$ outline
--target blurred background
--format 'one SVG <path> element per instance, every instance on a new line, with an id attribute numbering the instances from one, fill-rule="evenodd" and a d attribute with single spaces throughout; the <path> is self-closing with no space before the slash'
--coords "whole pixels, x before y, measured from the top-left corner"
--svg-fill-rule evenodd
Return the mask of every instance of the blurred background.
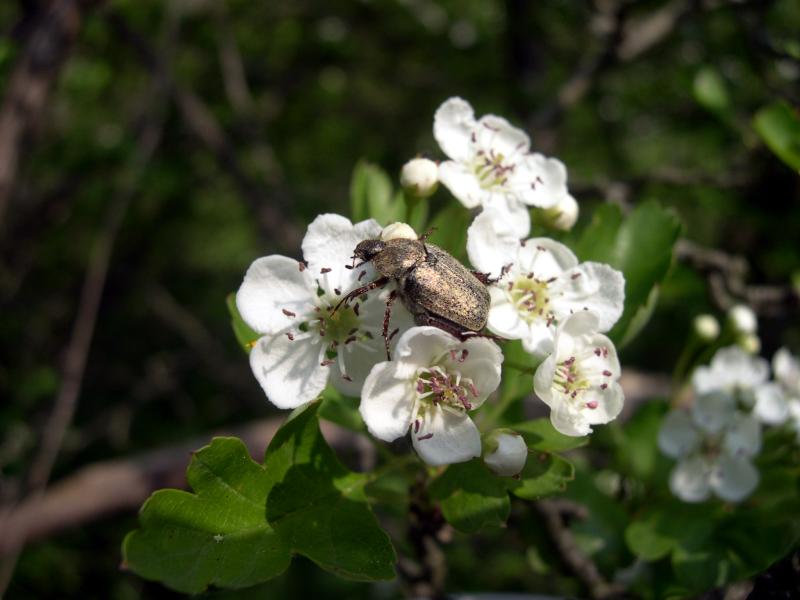
<path id="1" fill-rule="evenodd" d="M 623 365 L 647 378 L 670 373 L 697 313 L 721 314 L 735 302 L 749 303 L 759 315 L 764 356 L 783 345 L 800 348 L 796 293 L 800 255 L 799 174 L 769 150 L 753 123 L 754 114 L 779 100 L 796 107 L 800 99 L 800 4 L 796 0 L 724 1 L 326 0 L 320 1 L 173 0 L 169 1 L 9 0 L 0 3 L 0 541 L 1 581 L 9 598 L 172 598 L 170 591 L 120 570 L 121 537 L 136 525 L 136 509 L 153 488 L 180 484 L 189 452 L 223 430 L 261 441 L 275 417 L 232 334 L 225 302 L 254 258 L 275 252 L 297 257 L 305 224 L 322 211 L 347 212 L 351 171 L 360 158 L 375 162 L 395 176 L 404 162 L 417 154 L 442 158 L 432 135 L 433 112 L 448 96 L 464 96 L 480 114 L 499 113 L 531 134 L 533 149 L 564 160 L 585 221 L 603 201 L 630 207 L 652 198 L 675 209 L 685 225 L 683 242 L 648 330 L 622 353 Z M 451 548 L 450 590 L 561 590 L 557 577 L 543 578 L 523 551 L 491 551 L 494 533 Z M 262 596 L 395 597 L 397 587 L 345 583 L 298 559 L 288 573 L 262 590 Z M 451 200 L 442 190 L 430 201 L 433 214 Z M 519 537 L 527 536 L 525 513 L 514 512 Z"/>

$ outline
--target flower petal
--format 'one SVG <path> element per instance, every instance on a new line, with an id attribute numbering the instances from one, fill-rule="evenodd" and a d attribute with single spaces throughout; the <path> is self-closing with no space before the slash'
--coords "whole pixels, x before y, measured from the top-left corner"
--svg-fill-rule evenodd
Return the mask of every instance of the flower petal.
<path id="1" fill-rule="evenodd" d="M 726 390 L 730 391 L 734 388 L 738 388 L 743 391 L 749 391 L 767 381 L 769 374 L 769 366 L 766 360 L 750 355 L 738 346 L 730 346 L 717 351 L 713 358 L 709 367 L 698 367 L 692 377 L 692 383 L 698 393 L 703 394 L 715 390 Z"/>
<path id="2" fill-rule="evenodd" d="M 566 271 L 553 286 L 551 297 L 554 296 L 551 307 L 557 317 L 562 318 L 571 313 L 586 309 L 595 313 L 598 318 L 598 331 L 608 331 L 618 321 L 624 309 L 625 281 L 622 273 L 605 264 L 590 262 L 586 262 Z"/>
<path id="3" fill-rule="evenodd" d="M 710 481 L 712 466 L 703 456 L 695 455 L 680 461 L 670 474 L 669 487 L 673 494 L 685 502 L 701 502 L 708 499 L 711 493 Z"/>
<path id="4" fill-rule="evenodd" d="M 748 457 L 756 455 L 760 451 L 761 445 L 761 427 L 759 422 L 752 416 L 737 412 L 733 417 L 725 435 L 723 443 L 726 450 L 733 456 L 743 456 Z"/>
<path id="5" fill-rule="evenodd" d="M 520 245 L 520 241 L 502 211 L 495 208 L 486 208 L 473 221 L 468 230 L 467 245 L 467 252 L 471 263 L 475 268 L 496 278 L 500 276 L 503 267 L 515 263 Z"/>
<path id="6" fill-rule="evenodd" d="M 372 435 L 384 441 L 390 442 L 406 434 L 410 426 L 415 398 L 415 393 L 411 381 L 398 375 L 398 363 L 386 361 L 376 364 L 367 377 L 362 390 L 362 395 L 359 411 L 368 429 Z"/>
<path id="7" fill-rule="evenodd" d="M 450 334 L 436 327 L 428 326 L 413 327 L 404 333 L 400 338 L 395 349 L 393 358 L 398 364 L 398 376 L 411 378 L 419 368 L 426 368 L 434 364 L 437 359 L 459 346 L 461 342 Z"/>
<path id="8" fill-rule="evenodd" d="M 482 205 L 488 198 L 490 193 L 482 188 L 474 173 L 465 165 L 461 163 L 452 161 L 443 161 L 439 167 L 439 181 L 448 188 L 455 198 L 459 200 L 466 208 L 471 209 Z"/>
<path id="9" fill-rule="evenodd" d="M 275 334 L 301 322 L 304 316 L 311 312 L 315 306 L 316 286 L 307 270 L 301 271 L 298 261 L 279 255 L 272 255 L 257 259 L 251 264 L 246 273 L 243 282 L 236 295 L 236 305 L 244 321 L 257 332 L 264 334 Z M 283 312 L 284 309 L 296 315 L 292 317 Z"/>
<path id="10" fill-rule="evenodd" d="M 346 269 L 352 262 L 353 251 L 358 243 L 367 239 L 378 239 L 383 228 L 373 218 L 353 225 L 346 217 L 335 214 L 321 214 L 309 226 L 302 243 L 302 250 L 311 275 L 330 296 L 336 296 L 335 292 L 346 293 L 359 285 L 377 278 L 372 264 L 367 264 L 357 269 Z M 362 271 L 368 271 L 359 283 L 358 278 Z"/>
<path id="11" fill-rule="evenodd" d="M 502 476 L 513 476 L 519 474 L 524 467 L 528 456 L 528 449 L 524 439 L 520 434 L 500 432 L 493 436 L 497 446 L 495 450 L 484 455 L 483 460 L 495 474 Z"/>
<path id="12" fill-rule="evenodd" d="M 528 207 L 521 203 L 511 194 L 503 192 L 491 192 L 483 202 L 484 209 L 499 210 L 500 217 L 505 221 L 516 237 L 520 239 L 526 237 L 530 232 L 530 213 Z"/>
<path id="13" fill-rule="evenodd" d="M 525 324 L 526 328 L 522 336 L 522 344 L 525 351 L 537 357 L 543 357 L 552 352 L 554 347 L 554 339 L 556 331 L 556 326 L 553 322 L 548 326 L 548 321 L 544 319 L 539 319 Z M 515 339 L 505 335 L 510 339 Z"/>
<path id="14" fill-rule="evenodd" d="M 697 396 L 692 404 L 691 411 L 694 422 L 699 428 L 708 433 L 714 435 L 718 433 L 732 422 L 736 409 L 735 399 L 725 391 L 716 391 Z"/>
<path id="15" fill-rule="evenodd" d="M 532 238 L 527 240 L 518 253 L 518 270 L 522 273 L 528 273 L 532 272 L 537 279 L 544 280 L 560 276 L 563 272 L 578 266 L 578 259 L 567 246 L 548 238 Z"/>
<path id="16" fill-rule="evenodd" d="M 540 154 L 534 153 L 526 156 L 517 166 L 509 183 L 514 190 L 519 201 L 527 205 L 543 208 L 551 208 L 560 202 L 564 196 L 568 195 L 566 182 L 567 178 L 566 168 L 560 160 L 546 157 Z"/>
<path id="17" fill-rule="evenodd" d="M 616 381 L 609 382 L 604 390 L 596 388 L 588 391 L 583 398 L 583 408 L 581 408 L 581 414 L 588 424 L 592 425 L 605 424 L 617 418 L 621 412 L 624 405 L 624 393 L 620 385 Z M 588 408 L 593 404 L 596 408 Z"/>
<path id="18" fill-rule="evenodd" d="M 565 435 L 577 437 L 587 435 L 592 432 L 591 426 L 579 411 L 571 410 L 571 406 L 566 402 L 558 402 L 555 406 L 551 408 L 550 419 L 553 426 L 556 430 Z"/>
<path id="19" fill-rule="evenodd" d="M 477 124 L 474 117 L 474 112 L 469 102 L 457 97 L 452 97 L 445 101 L 437 110 L 434 116 L 434 136 L 442 150 L 448 157 L 454 160 L 464 162 L 471 158 L 471 136 Z"/>
<path id="20" fill-rule="evenodd" d="M 789 415 L 788 402 L 780 385 L 776 383 L 770 382 L 762 385 L 755 389 L 755 404 L 753 408 L 753 414 L 761 421 L 770 425 L 779 425 L 785 422 Z"/>
<path id="21" fill-rule="evenodd" d="M 498 158 L 501 154 L 505 161 L 519 162 L 523 156 L 527 154 L 530 148 L 530 140 L 528 135 L 522 130 L 511 125 L 505 118 L 489 114 L 479 118 L 475 132 L 476 146 L 487 151 L 491 150 Z"/>
<path id="22" fill-rule="evenodd" d="M 551 354 L 539 365 L 534 375 L 534 389 L 535 393 L 544 403 L 553 408 L 553 392 L 552 388 L 556 369 L 556 359 L 555 355 Z"/>
<path id="23" fill-rule="evenodd" d="M 420 423 L 420 428 L 418 432 L 412 432 L 412 443 L 417 453 L 427 464 L 434 466 L 464 462 L 481 455 L 480 435 L 476 426 L 466 414 L 455 414 L 445 410 L 441 406 L 431 407 Z"/>
<path id="24" fill-rule="evenodd" d="M 749 496 L 758 485 L 759 475 L 758 471 L 746 457 L 739 457 L 722 454 L 718 459 L 712 470 L 710 478 L 710 484 L 717 496 L 729 502 L 739 502 Z"/>
<path id="25" fill-rule="evenodd" d="M 658 446 L 665 455 L 674 458 L 682 458 L 694 452 L 699 446 L 701 442 L 701 437 L 694 424 L 693 418 L 687 410 L 674 410 L 665 417 L 658 432 Z"/>
<path id="26" fill-rule="evenodd" d="M 519 312 L 512 302 L 507 293 L 496 286 L 489 287 L 490 297 L 490 308 L 487 321 L 487 327 L 494 333 L 508 339 L 523 339 L 528 334 L 528 325 L 521 317 Z"/>
<path id="27" fill-rule="evenodd" d="M 775 379 L 781 383 L 792 395 L 792 397 L 800 397 L 800 361 L 788 351 L 785 347 L 778 350 L 773 358 L 773 368 Z"/>
<path id="28" fill-rule="evenodd" d="M 294 408 L 313 400 L 324 390 L 329 375 L 328 368 L 320 365 L 323 347 L 312 338 L 289 340 L 284 333 L 261 337 L 250 352 L 250 364 L 256 378 L 271 402 L 279 408 Z"/>

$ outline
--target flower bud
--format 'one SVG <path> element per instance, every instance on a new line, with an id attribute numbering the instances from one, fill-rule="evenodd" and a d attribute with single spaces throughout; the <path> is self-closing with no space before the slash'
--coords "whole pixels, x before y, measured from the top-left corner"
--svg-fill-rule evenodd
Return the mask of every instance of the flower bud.
<path id="1" fill-rule="evenodd" d="M 712 342 L 717 338 L 720 332 L 720 326 L 718 320 L 713 316 L 709 314 L 702 314 L 695 317 L 693 321 L 693 328 L 698 338 L 706 342 Z"/>
<path id="2" fill-rule="evenodd" d="M 486 465 L 496 474 L 502 476 L 511 476 L 519 474 L 524 467 L 527 459 L 528 449 L 523 437 L 514 431 L 506 429 L 496 429 L 483 439 L 483 459 Z"/>
<path id="3" fill-rule="evenodd" d="M 568 231 L 574 226 L 578 218 L 579 212 L 579 207 L 577 202 L 572 196 L 567 194 L 553 207 L 546 209 L 536 209 L 544 225 L 557 230 Z"/>
<path id="4" fill-rule="evenodd" d="M 755 334 L 757 330 L 757 319 L 755 314 L 751 308 L 743 304 L 739 304 L 732 307 L 728 312 L 728 319 L 736 332 L 742 334 Z"/>
<path id="5" fill-rule="evenodd" d="M 417 240 L 418 238 L 417 234 L 411 226 L 402 222 L 395 222 L 383 228 L 380 237 L 381 241 L 386 241 L 394 239 L 410 239 Z"/>
<path id="6" fill-rule="evenodd" d="M 407 193 L 418 198 L 426 198 L 432 195 L 436 190 L 438 186 L 438 166 L 434 161 L 423 158 L 416 158 L 407 162 L 402 168 L 400 176 L 400 184 Z"/>
<path id="7" fill-rule="evenodd" d="M 740 337 L 738 341 L 739 346 L 743 349 L 749 354 L 756 355 L 760 352 L 761 348 L 761 344 L 760 340 L 757 335 L 751 334 L 745 334 Z"/>

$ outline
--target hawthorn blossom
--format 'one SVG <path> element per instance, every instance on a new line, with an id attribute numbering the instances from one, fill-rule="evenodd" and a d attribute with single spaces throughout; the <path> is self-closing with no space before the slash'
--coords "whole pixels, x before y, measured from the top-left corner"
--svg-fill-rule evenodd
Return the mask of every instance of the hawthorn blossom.
<path id="1" fill-rule="evenodd" d="M 702 395 L 719 391 L 728 394 L 746 410 L 751 410 L 757 419 L 768 424 L 775 425 L 783 423 L 788 416 L 788 405 L 780 385 L 768 381 L 770 371 L 768 362 L 764 359 L 750 354 L 738 346 L 731 346 L 717 350 L 709 366 L 699 366 L 692 375 L 692 384 L 697 394 Z"/>
<path id="2" fill-rule="evenodd" d="M 379 237 L 382 227 L 374 220 L 363 221 L 354 225 L 346 218 L 333 214 L 322 214 L 310 224 L 302 243 L 304 262 L 278 255 L 262 257 L 252 263 L 236 296 L 237 307 L 244 321 L 261 335 L 250 352 L 250 364 L 256 378 L 271 402 L 280 408 L 294 408 L 315 399 L 330 380 L 336 389 L 345 395 L 358 396 L 364 381 L 372 366 L 385 357 L 382 333 L 385 305 L 383 294 L 374 293 L 332 311 L 343 295 L 362 284 L 377 278 L 370 264 L 351 270 L 353 249 L 361 240 Z M 390 326 L 404 330 L 412 325 L 411 317 L 401 303 L 394 303 Z"/>
<path id="3" fill-rule="evenodd" d="M 552 351 L 554 335 L 558 324 L 573 313 L 586 310 L 596 313 L 598 332 L 608 331 L 621 316 L 624 306 L 624 277 L 620 272 L 605 264 L 593 262 L 581 263 L 568 247 L 547 238 L 536 238 L 520 241 L 509 226 L 496 211 L 491 209 L 483 212 L 474 220 L 468 231 L 467 251 L 471 262 L 476 268 L 497 279 L 489 288 L 491 303 L 487 327 L 494 333 L 508 339 L 520 339 L 526 351 L 541 357 Z"/>
<path id="4" fill-rule="evenodd" d="M 751 494 L 758 484 L 759 475 L 751 459 L 759 452 L 761 444 L 761 430 L 757 419 L 738 410 L 732 397 L 722 392 L 715 392 L 696 397 L 690 410 L 676 410 L 667 415 L 658 434 L 658 445 L 664 454 L 679 461 L 670 475 L 669 485 L 673 494 L 685 502 L 703 502 L 713 494 L 726 501 L 739 502 Z"/>
<path id="5" fill-rule="evenodd" d="M 580 311 L 562 321 L 556 330 L 553 351 L 538 368 L 534 377 L 534 389 L 538 397 L 551 408 L 550 418 L 555 429 L 568 436 L 582 436 L 591 433 L 592 425 L 608 423 L 617 417 L 621 411 L 624 403 L 623 391 L 617 382 L 620 376 L 620 366 L 614 345 L 606 336 L 598 332 L 599 318 L 592 312 Z"/>
<path id="6" fill-rule="evenodd" d="M 502 476 L 514 476 L 519 474 L 526 464 L 528 453 L 528 448 L 523 437 L 514 431 L 505 429 L 498 429 L 486 436 L 483 443 L 484 454 L 483 461 L 495 474 Z"/>
<path id="7" fill-rule="evenodd" d="M 775 354 L 772 361 L 774 375 L 777 382 L 780 386 L 787 400 L 790 421 L 793 428 L 797 433 L 798 442 L 800 442 L 800 361 L 785 348 L 781 348 Z"/>
<path id="8" fill-rule="evenodd" d="M 467 101 L 456 97 L 447 100 L 436 111 L 434 119 L 434 135 L 442 150 L 451 160 L 442 162 L 439 167 L 439 179 L 466 208 L 493 207 L 503 210 L 509 223 L 513 225 L 519 238 L 528 235 L 530 228 L 529 206 L 551 208 L 568 196 L 566 168 L 561 161 L 530 152 L 530 140 L 525 132 L 510 125 L 506 119 L 493 115 L 485 115 L 476 121 L 473 109 Z"/>
<path id="9" fill-rule="evenodd" d="M 412 327 L 400 337 L 393 353 L 393 360 L 375 364 L 363 385 L 360 413 L 371 434 L 380 439 L 389 442 L 403 436 L 410 430 L 412 443 L 418 455 L 429 465 L 440 465 L 467 461 L 481 454 L 480 434 L 467 413 L 479 407 L 500 384 L 502 353 L 494 342 L 486 338 L 472 337 L 463 341 L 435 327 Z"/>

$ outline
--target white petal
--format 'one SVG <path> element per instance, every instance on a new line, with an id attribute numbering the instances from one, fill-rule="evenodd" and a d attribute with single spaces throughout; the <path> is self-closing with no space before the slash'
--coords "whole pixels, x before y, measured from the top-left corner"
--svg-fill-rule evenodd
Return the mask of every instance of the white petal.
<path id="1" fill-rule="evenodd" d="M 580 412 L 582 416 L 588 424 L 592 425 L 605 424 L 610 422 L 615 419 L 621 412 L 624 405 L 624 393 L 620 385 L 614 381 L 608 383 L 605 389 L 595 388 L 586 392 L 582 397 L 583 407 Z M 595 409 L 589 408 L 589 403 L 596 403 Z"/>
<path id="2" fill-rule="evenodd" d="M 525 204 L 542 208 L 549 208 L 558 204 L 567 193 L 566 178 L 567 180 L 566 168 L 560 160 L 553 158 L 548 158 L 540 154 L 529 154 L 518 165 L 511 179 L 510 184 L 517 193 L 518 199 Z"/>
<path id="3" fill-rule="evenodd" d="M 550 419 L 552 424 L 556 430 L 565 435 L 578 437 L 587 435 L 592 432 L 590 424 L 581 413 L 571 410 L 567 402 L 557 402 L 555 406 L 551 408 Z"/>
<path id="4" fill-rule="evenodd" d="M 710 483 L 717 496 L 729 502 L 738 502 L 744 499 L 752 493 L 758 485 L 759 477 L 758 471 L 746 457 L 738 457 L 722 454 L 717 460 L 710 477 Z"/>
<path id="5" fill-rule="evenodd" d="M 773 369 L 775 377 L 783 386 L 789 390 L 793 397 L 800 397 L 800 361 L 790 353 L 787 348 L 780 348 L 773 357 Z"/>
<path id="6" fill-rule="evenodd" d="M 411 381 L 397 375 L 397 363 L 388 361 L 379 363 L 373 367 L 364 384 L 359 411 L 368 429 L 372 435 L 382 440 L 390 442 L 406 434 L 410 426 L 415 397 L 415 392 Z"/>
<path id="7" fill-rule="evenodd" d="M 710 367 L 698 367 L 693 374 L 692 383 L 698 393 L 704 393 L 716 390 L 731 390 L 737 388 L 743 391 L 749 391 L 763 383 L 769 378 L 769 366 L 766 360 L 750 355 L 738 346 L 731 346 L 718 350 L 712 359 Z"/>
<path id="8" fill-rule="evenodd" d="M 469 103 L 459 97 L 453 97 L 444 102 L 437 110 L 434 116 L 434 136 L 444 153 L 453 160 L 465 162 L 471 158 L 471 135 L 476 126 L 473 109 Z"/>
<path id="9" fill-rule="evenodd" d="M 543 357 L 551 353 L 554 348 L 554 341 L 556 330 L 556 326 L 552 322 L 549 326 L 546 319 L 539 319 L 526 324 L 526 329 L 523 334 L 522 341 L 523 349 L 527 352 L 537 357 Z M 505 335 L 510 339 L 515 339 Z"/>
<path id="10" fill-rule="evenodd" d="M 411 433 L 413 446 L 420 457 L 428 464 L 432 466 L 464 462 L 481 455 L 481 446 L 479 430 L 466 414 L 455 414 L 438 407 L 431 407 L 421 421 L 419 431 Z"/>
<path id="11" fill-rule="evenodd" d="M 527 323 L 522 319 L 518 310 L 512 303 L 507 293 L 496 286 L 489 287 L 490 297 L 490 308 L 487 323 L 488 328 L 494 333 L 508 339 L 522 339 L 527 335 L 528 329 Z"/>
<path id="12" fill-rule="evenodd" d="M 464 164 L 452 161 L 445 161 L 440 164 L 439 169 L 439 179 L 443 185 L 448 188 L 455 198 L 459 200 L 465 207 L 470 209 L 475 208 L 481 205 L 489 198 L 490 192 L 483 189 L 474 173 Z"/>
<path id="13" fill-rule="evenodd" d="M 257 332 L 267 334 L 275 334 L 293 325 L 297 325 L 315 308 L 316 286 L 308 271 L 300 271 L 300 262 L 277 254 L 257 259 L 251 264 L 246 273 L 243 282 L 236 295 L 237 308 L 244 321 Z M 284 309 L 297 315 L 292 318 L 284 313 Z"/>
<path id="14" fill-rule="evenodd" d="M 518 253 L 518 270 L 522 273 L 533 272 L 535 277 L 541 280 L 545 280 L 560 276 L 563 272 L 578 266 L 578 259 L 570 249 L 564 245 L 548 238 L 533 238 L 527 240 Z"/>
<path id="15" fill-rule="evenodd" d="M 552 294 L 552 309 L 559 318 L 584 309 L 594 312 L 598 318 L 598 331 L 608 331 L 618 321 L 624 309 L 625 281 L 622 273 L 605 264 L 590 262 L 579 265 L 565 272 L 553 286 L 553 292 L 558 288 L 559 295 Z"/>
<path id="16" fill-rule="evenodd" d="M 429 326 L 412 327 L 400 337 L 394 352 L 393 358 L 398 364 L 399 373 L 404 377 L 411 378 L 418 368 L 428 368 L 438 359 L 460 345 L 460 340 L 438 328 Z"/>
<path id="17" fill-rule="evenodd" d="M 483 201 L 483 205 L 485 209 L 490 209 L 499 211 L 500 216 L 507 224 L 517 238 L 523 238 L 530 234 L 530 215 L 528 207 L 517 200 L 513 195 L 508 193 L 495 191 L 490 193 Z"/>
<path id="18" fill-rule="evenodd" d="M 345 217 L 335 214 L 321 214 L 309 226 L 302 243 L 303 255 L 308 264 L 308 270 L 330 296 L 334 296 L 336 288 L 342 293 L 346 293 L 361 284 L 371 281 L 377 277 L 370 263 L 357 269 L 346 269 L 352 262 L 353 251 L 358 243 L 367 239 L 378 239 L 383 228 L 373 219 L 363 221 L 354 225 Z M 359 273 L 366 270 L 367 274 L 358 282 Z M 323 274 L 326 269 L 331 270 Z"/>
<path id="19" fill-rule="evenodd" d="M 513 229 L 502 211 L 495 208 L 483 210 L 473 221 L 468 230 L 467 245 L 467 251 L 471 264 L 478 270 L 497 278 L 504 266 L 512 264 L 516 261 L 518 251 L 520 247 L 520 242 Z"/>
<path id="20" fill-rule="evenodd" d="M 599 344 L 609 350 L 609 356 L 605 358 L 615 367 L 612 371 L 618 377 L 618 363 L 614 346 L 607 337 L 601 334 L 597 334 L 599 323 L 597 316 L 589 311 L 579 311 L 563 320 L 558 326 L 555 339 L 555 350 L 556 358 L 561 361 L 577 354 L 587 346 Z"/>
<path id="21" fill-rule="evenodd" d="M 503 155 L 504 160 L 520 161 L 523 155 L 527 154 L 530 147 L 530 139 L 524 131 L 511 125 L 505 118 L 494 115 L 485 115 L 479 119 L 477 128 L 475 129 L 476 139 L 476 145 L 480 148 L 493 151 L 495 156 Z"/>
<path id="22" fill-rule="evenodd" d="M 711 492 L 710 481 L 712 466 L 704 457 L 696 455 L 679 462 L 671 473 L 669 483 L 670 488 L 673 494 L 685 502 L 701 502 L 709 498 Z"/>
<path id="23" fill-rule="evenodd" d="M 674 458 L 681 458 L 694 452 L 700 446 L 701 438 L 688 411 L 682 410 L 674 410 L 665 417 L 658 432 L 658 446 L 665 455 Z"/>
<path id="24" fill-rule="evenodd" d="M 538 367 L 534 375 L 534 390 L 536 394 L 544 403 L 553 408 L 553 404 L 554 396 L 552 388 L 555 375 L 556 363 L 556 356 L 551 354 Z"/>
<path id="25" fill-rule="evenodd" d="M 731 423 L 736 410 L 736 404 L 734 398 L 726 392 L 722 391 L 716 391 L 705 394 L 696 397 L 691 408 L 691 413 L 696 425 L 709 434 L 716 434 Z"/>
<path id="26" fill-rule="evenodd" d="M 250 365 L 257 380 L 264 390 L 269 400 L 279 408 L 294 408 L 314 400 L 324 389 L 329 376 L 328 367 L 321 366 L 322 346 L 311 338 L 290 340 L 283 333 L 260 338 L 250 353 Z"/>
<path id="27" fill-rule="evenodd" d="M 494 436 L 497 446 L 493 452 L 484 455 L 484 461 L 495 474 L 502 476 L 511 476 L 519 474 L 524 467 L 527 460 L 528 453 L 528 449 L 524 439 L 519 434 L 501 432 Z"/>
<path id="28" fill-rule="evenodd" d="M 761 427 L 758 421 L 751 416 L 736 412 L 725 434 L 724 441 L 724 446 L 729 453 L 734 456 L 743 456 L 748 457 L 756 455 L 760 451 L 761 445 Z"/>
<path id="29" fill-rule="evenodd" d="M 770 425 L 779 425 L 786 421 L 789 415 L 787 399 L 780 385 L 770 382 L 755 389 L 755 404 L 753 410 L 754 415 L 761 421 Z"/>

